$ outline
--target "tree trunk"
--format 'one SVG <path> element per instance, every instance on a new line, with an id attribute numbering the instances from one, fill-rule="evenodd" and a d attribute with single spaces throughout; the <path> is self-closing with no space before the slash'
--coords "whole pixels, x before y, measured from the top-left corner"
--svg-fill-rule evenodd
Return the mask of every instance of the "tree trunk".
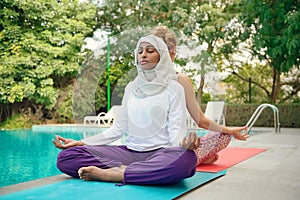
<path id="1" fill-rule="evenodd" d="M 270 97 L 271 103 L 275 103 L 277 102 L 277 98 L 280 88 L 280 71 L 276 70 L 274 66 L 273 69 L 273 82 L 272 86 L 271 99 Z"/>
<path id="2" fill-rule="evenodd" d="M 198 92 L 197 97 L 197 101 L 199 104 L 200 105 L 202 101 L 203 89 L 204 88 L 205 76 L 203 75 L 201 75 L 200 85 L 197 91 Z"/>
<path id="3" fill-rule="evenodd" d="M 2 104 L 1 106 L 0 104 L 0 122 L 4 122 L 7 118 L 11 117 L 12 113 L 12 110 L 10 105 L 6 104 Z"/>

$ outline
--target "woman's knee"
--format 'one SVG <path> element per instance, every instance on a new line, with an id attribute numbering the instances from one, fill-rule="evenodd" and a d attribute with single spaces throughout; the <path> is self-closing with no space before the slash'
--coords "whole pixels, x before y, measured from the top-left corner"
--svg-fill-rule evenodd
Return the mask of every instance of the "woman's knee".
<path id="1" fill-rule="evenodd" d="M 175 166 L 175 167 L 179 169 L 175 169 L 176 173 L 181 173 L 184 178 L 190 177 L 194 175 L 196 171 L 197 159 L 197 157 L 194 151 L 188 150 L 186 151 L 185 151 L 181 157 L 182 158 L 179 158 Z"/>
<path id="2" fill-rule="evenodd" d="M 58 169 L 62 172 L 74 177 L 78 177 L 78 176 L 77 172 L 80 166 L 81 161 L 80 161 L 83 157 L 83 153 L 81 148 L 79 147 L 72 147 L 61 151 L 58 155 L 56 165 Z"/>
<path id="3" fill-rule="evenodd" d="M 187 161 L 188 159 L 188 162 L 195 165 L 196 166 L 197 161 L 197 157 L 196 153 L 192 150 L 188 150 L 185 152 L 186 156 L 185 154 Z"/>
<path id="4" fill-rule="evenodd" d="M 195 171 L 197 164 L 197 159 L 198 161 L 196 153 L 192 150 L 188 150 L 187 152 L 186 150 L 187 158 L 187 162 L 189 167 L 190 165 L 190 168 L 194 175 Z"/>
<path id="5" fill-rule="evenodd" d="M 60 152 L 57 157 L 57 162 L 59 163 L 68 161 L 73 159 L 76 158 L 79 153 L 79 150 L 78 152 L 77 147 L 70 147 L 72 148 L 65 149 Z"/>

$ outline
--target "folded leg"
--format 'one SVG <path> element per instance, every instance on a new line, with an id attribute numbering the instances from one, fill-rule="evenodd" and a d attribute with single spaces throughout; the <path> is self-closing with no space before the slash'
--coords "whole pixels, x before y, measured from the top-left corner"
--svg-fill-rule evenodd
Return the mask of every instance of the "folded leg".
<path id="1" fill-rule="evenodd" d="M 135 162 L 129 165 L 125 170 L 125 177 L 123 183 L 137 184 L 141 185 L 158 184 L 171 184 L 192 176 L 194 175 L 197 161 L 194 151 L 187 150 L 180 147 L 172 147 L 174 148 L 169 148 L 157 150 L 154 154 L 144 161 Z"/>
<path id="2" fill-rule="evenodd" d="M 78 146 L 66 149 L 60 152 L 57 159 L 57 167 L 64 173 L 76 178 L 79 178 L 78 171 L 81 167 L 94 166 L 104 169 L 112 168 L 115 167 L 119 167 L 123 165 L 128 165 L 136 160 L 137 156 L 133 155 L 133 153 L 124 146 Z"/>
<path id="3" fill-rule="evenodd" d="M 227 147 L 231 140 L 231 135 L 226 134 L 218 132 L 209 132 L 209 133 L 201 138 L 201 143 L 199 148 L 195 150 L 197 156 L 198 162 L 197 160 L 197 165 L 202 164 L 209 164 L 208 162 L 212 163 L 216 161 L 218 157 L 216 154 L 220 151 Z M 212 160 L 214 161 L 209 161 Z"/>

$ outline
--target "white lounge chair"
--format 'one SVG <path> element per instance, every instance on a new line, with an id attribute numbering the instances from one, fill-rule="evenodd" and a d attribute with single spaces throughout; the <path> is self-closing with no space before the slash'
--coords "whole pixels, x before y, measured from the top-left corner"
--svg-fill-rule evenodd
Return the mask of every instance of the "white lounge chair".
<path id="1" fill-rule="evenodd" d="M 85 116 L 84 119 L 84 124 L 95 124 L 109 126 L 113 124 L 114 123 L 114 119 L 119 115 L 121 106 L 119 105 L 114 105 L 107 113 L 103 112 L 101 112 L 96 116 Z"/>
<path id="2" fill-rule="evenodd" d="M 211 101 L 207 103 L 207 106 L 205 112 L 205 116 L 211 120 L 215 121 L 216 123 L 221 124 L 225 126 L 225 102 L 223 101 Z"/>
<path id="3" fill-rule="evenodd" d="M 83 122 L 84 120 L 84 124 L 97 124 L 98 122 L 98 116 L 85 116 Z"/>
<path id="4" fill-rule="evenodd" d="M 193 119 L 187 109 L 186 115 L 187 119 L 186 120 L 186 125 L 189 130 L 194 129 L 199 129 L 199 128 L 197 124 Z"/>

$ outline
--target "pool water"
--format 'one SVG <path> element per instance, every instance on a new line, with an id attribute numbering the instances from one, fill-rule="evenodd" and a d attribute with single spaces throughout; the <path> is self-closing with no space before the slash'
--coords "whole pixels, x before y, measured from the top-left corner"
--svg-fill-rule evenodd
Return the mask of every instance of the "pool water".
<path id="1" fill-rule="evenodd" d="M 1 158 L 0 171 L 0 187 L 6 186 L 19 183 L 47 177 L 60 174 L 62 173 L 56 168 L 56 158 L 58 154 L 61 150 L 54 147 L 52 140 L 57 133 L 50 132 L 37 132 L 30 129 L 24 130 L 0 131 L 0 154 Z M 67 133 L 58 133 L 62 136 L 68 138 L 72 138 L 77 140 L 83 138 L 83 133 L 73 132 Z"/>
<path id="2" fill-rule="evenodd" d="M 66 138 L 71 138 L 77 140 L 99 133 L 99 128 L 96 132 L 91 130 L 79 131 L 67 129 L 66 131 L 54 131 L 50 129 L 47 131 L 32 131 L 32 129 L 27 129 L 25 130 L 20 130 L 0 131 L 0 187 L 2 187 L 15 184 L 52 176 L 62 174 L 56 167 L 56 159 L 58 154 L 61 150 L 56 148 L 52 143 L 52 139 L 54 139 L 56 134 L 58 134 Z M 202 136 L 206 134 L 208 131 L 197 130 L 197 134 Z M 124 143 L 124 138 L 119 141 L 119 142 Z M 119 144 L 117 140 L 115 144 Z M 106 129 L 101 129 L 101 132 Z"/>

